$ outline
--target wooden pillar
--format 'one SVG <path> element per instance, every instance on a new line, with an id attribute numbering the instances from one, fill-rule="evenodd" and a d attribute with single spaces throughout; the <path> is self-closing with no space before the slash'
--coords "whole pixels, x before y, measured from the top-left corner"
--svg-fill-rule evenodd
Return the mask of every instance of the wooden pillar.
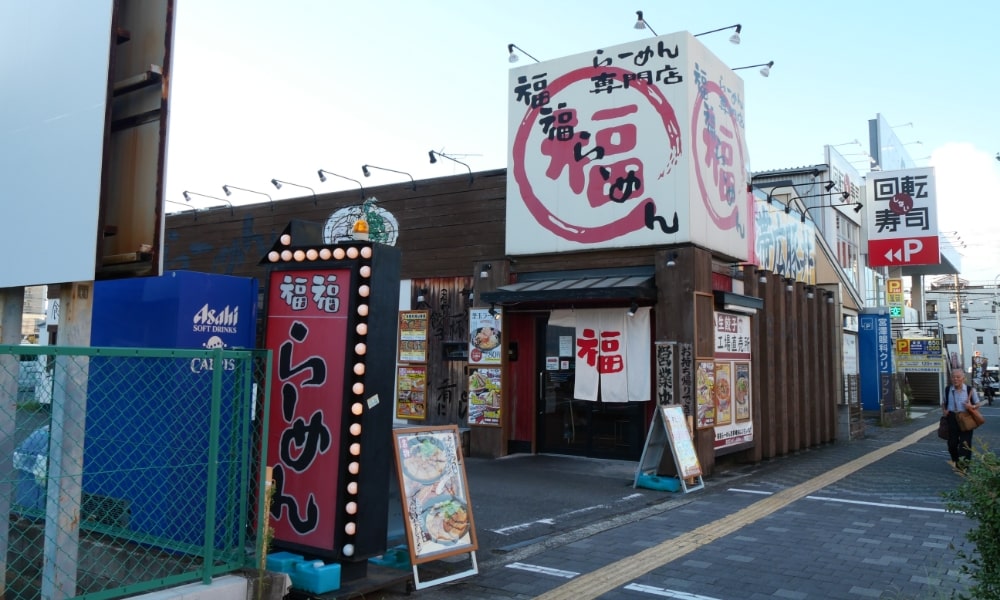
<path id="1" fill-rule="evenodd" d="M 801 333 L 803 328 L 802 317 L 802 285 L 798 283 L 792 283 L 792 290 L 788 291 L 786 282 L 785 294 L 788 329 L 786 352 L 786 358 L 788 362 L 788 369 L 785 380 L 788 393 L 788 452 L 792 453 L 801 449 L 803 432 L 802 417 L 802 404 L 804 399 L 803 372 L 806 364 L 802 357 L 805 351 Z"/>
<path id="2" fill-rule="evenodd" d="M 754 399 L 760 410 L 759 433 L 759 442 L 762 459 L 769 459 L 777 456 L 778 422 L 775 376 L 778 338 L 777 324 L 779 320 L 777 291 L 779 287 L 780 278 L 772 273 L 764 272 L 765 283 L 759 283 L 759 295 L 764 299 L 764 310 L 759 317 L 760 351 L 753 361 L 753 379 Z"/>
<path id="3" fill-rule="evenodd" d="M 60 355 L 56 358 L 55 379 L 50 430 L 49 474 L 47 488 L 42 597 L 57 600 L 76 596 L 76 592 L 82 483 L 82 473 L 89 361 L 89 357 Z M 90 341 L 93 298 L 93 282 L 78 282 L 61 286 L 59 336 L 61 346 L 90 347 Z"/>
<path id="4" fill-rule="evenodd" d="M 13 482 L 17 481 L 16 473 L 13 466 L 12 457 L 15 445 L 16 401 L 18 393 L 19 360 L 12 354 L 0 354 L 0 462 L 0 473 L 3 477 L 0 487 L 0 515 L 9 515 L 14 488 Z M 0 288 L 0 344 L 9 345 L 20 344 L 24 297 L 24 287 Z M 0 564 L 5 574 L 9 542 L 9 527 L 6 521 L 0 528 Z M 5 581 L 0 581 L 0 598 L 6 597 Z"/>
<path id="5" fill-rule="evenodd" d="M 806 427 L 805 432 L 804 447 L 811 447 L 817 444 L 819 439 L 820 424 L 822 419 L 822 400 L 826 392 L 822 373 L 824 366 L 820 364 L 819 358 L 820 350 L 818 343 L 818 315 L 816 294 L 813 286 L 807 286 L 804 296 L 804 325 L 805 333 L 804 337 L 808 363 L 808 372 L 806 384 L 806 393 L 803 404 Z"/>
<path id="6" fill-rule="evenodd" d="M 743 456 L 744 460 L 753 463 L 759 462 L 763 459 L 764 445 L 762 417 L 762 397 L 760 382 L 764 378 L 761 371 L 763 342 L 762 338 L 767 307 L 765 303 L 765 307 L 750 319 L 751 353 L 751 421 L 754 433 L 754 444 Z M 762 291 L 766 286 L 759 283 L 759 273 L 753 265 L 743 266 L 743 273 L 744 293 L 749 296 L 760 297 Z"/>

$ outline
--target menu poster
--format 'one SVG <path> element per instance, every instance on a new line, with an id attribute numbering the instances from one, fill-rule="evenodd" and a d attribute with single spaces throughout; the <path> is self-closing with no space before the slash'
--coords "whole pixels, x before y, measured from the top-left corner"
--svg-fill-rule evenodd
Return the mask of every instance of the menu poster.
<path id="1" fill-rule="evenodd" d="M 678 406 L 661 406 L 660 410 L 662 414 L 676 462 L 681 477 L 685 479 L 702 475 L 700 464 L 692 442 L 690 433 L 682 407 Z"/>
<path id="2" fill-rule="evenodd" d="M 429 326 L 429 311 L 425 310 L 399 311 L 399 362 L 420 363 L 427 363 L 427 345 Z"/>
<path id="3" fill-rule="evenodd" d="M 734 365 L 734 379 L 735 383 L 733 390 L 735 397 L 734 401 L 736 421 L 739 422 L 749 421 L 751 419 L 750 396 L 750 366 L 749 362 L 736 362 Z"/>
<path id="4" fill-rule="evenodd" d="M 500 309 L 493 308 L 489 309 L 472 308 L 470 312 L 470 340 L 469 363 L 474 365 L 481 364 L 500 365 L 502 361 L 502 356 L 500 347 L 502 338 L 501 332 L 502 316 Z"/>
<path id="5" fill-rule="evenodd" d="M 733 409 L 732 399 L 731 372 L 731 363 L 727 362 L 716 362 L 714 370 L 714 384 L 713 388 L 716 410 L 716 425 L 727 425 L 732 423 Z"/>
<path id="6" fill-rule="evenodd" d="M 696 383 L 695 387 L 696 419 L 695 425 L 697 429 L 702 429 L 714 427 L 716 422 L 716 406 L 714 400 L 714 380 L 715 374 L 714 361 L 697 361 L 695 377 Z"/>
<path id="7" fill-rule="evenodd" d="M 466 478 L 461 455 L 457 425 L 397 429 L 393 430 L 395 455 L 411 562 L 415 565 L 459 554 L 474 552 L 478 548 Z"/>
<path id="8" fill-rule="evenodd" d="M 402 419 L 418 419 L 422 420 L 426 418 L 426 389 L 427 369 L 424 365 L 397 366 L 397 390 L 396 417 Z"/>
<path id="9" fill-rule="evenodd" d="M 469 367 L 468 389 L 469 395 L 468 424 L 500 426 L 501 396 L 501 368 L 492 368 Z"/>

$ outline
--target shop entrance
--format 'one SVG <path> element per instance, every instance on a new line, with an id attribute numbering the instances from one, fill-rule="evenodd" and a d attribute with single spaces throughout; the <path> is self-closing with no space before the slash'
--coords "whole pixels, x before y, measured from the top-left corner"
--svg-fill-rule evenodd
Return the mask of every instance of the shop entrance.
<path id="1" fill-rule="evenodd" d="M 648 402 L 610 403 L 599 401 L 578 400 L 574 398 L 575 332 L 573 328 L 550 326 L 546 315 L 537 318 L 536 380 L 538 387 L 536 397 L 537 429 L 536 436 L 538 452 L 576 455 L 637 461 L 641 455 L 644 432 L 644 415 Z"/>

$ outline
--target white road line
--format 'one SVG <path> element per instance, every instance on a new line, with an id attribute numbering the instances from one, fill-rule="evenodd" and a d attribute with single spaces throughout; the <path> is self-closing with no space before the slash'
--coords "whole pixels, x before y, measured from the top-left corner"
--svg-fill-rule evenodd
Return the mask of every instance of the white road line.
<path id="1" fill-rule="evenodd" d="M 629 584 L 623 588 L 627 590 L 641 592 L 663 597 L 672 598 L 679 600 L 718 600 L 717 598 L 688 593 L 649 586 L 637 584 Z"/>
<path id="2" fill-rule="evenodd" d="M 948 512 L 946 509 L 905 505 L 861 501 L 815 496 L 806 496 L 806 499 L 823 501 L 862 505 L 880 507 L 893 508 L 897 508 L 909 510 L 941 513 Z"/>
<path id="3" fill-rule="evenodd" d="M 610 508 L 609 504 L 598 504 L 559 514 L 554 517 L 541 519 L 535 521 L 513 525 L 497 529 L 488 530 L 499 535 L 508 535 L 515 532 L 522 531 L 539 524 L 546 525 L 552 525 L 556 523 L 557 519 L 561 519 L 597 510 Z M 636 493 L 622 498 L 617 502 L 626 502 L 644 495 Z"/>
<path id="4" fill-rule="evenodd" d="M 540 566 L 515 562 L 505 565 L 508 569 L 509 568 L 547 575 L 568 579 L 572 579 L 580 574 L 575 572 L 544 567 Z"/>
<path id="5" fill-rule="evenodd" d="M 736 488 L 730 488 L 726 491 L 741 493 L 753 494 L 764 495 L 771 495 L 774 493 L 765 491 L 751 490 Z"/>
<path id="6" fill-rule="evenodd" d="M 895 508 L 918 511 L 943 513 L 948 512 L 947 509 L 896 504 L 861 501 L 857 500 L 840 499 L 828 497 L 814 496 L 810 495 L 805 497 L 805 499 L 832 502 L 891 508 Z M 736 488 L 730 488 L 726 491 L 738 493 L 765 495 L 772 495 L 772 492 L 759 491 Z"/>

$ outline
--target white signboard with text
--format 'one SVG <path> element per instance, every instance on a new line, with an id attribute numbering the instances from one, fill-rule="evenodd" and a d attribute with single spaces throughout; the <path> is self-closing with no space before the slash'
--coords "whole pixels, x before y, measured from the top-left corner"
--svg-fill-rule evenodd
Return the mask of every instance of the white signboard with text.
<path id="1" fill-rule="evenodd" d="M 685 243 L 694 243 L 744 261 L 749 255 L 753 202 L 747 190 L 743 81 L 688 32 L 680 32 L 511 69 L 508 88 L 509 128 L 506 248 L 510 255 Z"/>
<path id="2" fill-rule="evenodd" d="M 867 223 L 869 267 L 887 266 L 932 265 L 941 264 L 938 241 L 937 204 L 934 169 L 927 167 L 893 171 L 873 172 L 867 185 Z"/>

